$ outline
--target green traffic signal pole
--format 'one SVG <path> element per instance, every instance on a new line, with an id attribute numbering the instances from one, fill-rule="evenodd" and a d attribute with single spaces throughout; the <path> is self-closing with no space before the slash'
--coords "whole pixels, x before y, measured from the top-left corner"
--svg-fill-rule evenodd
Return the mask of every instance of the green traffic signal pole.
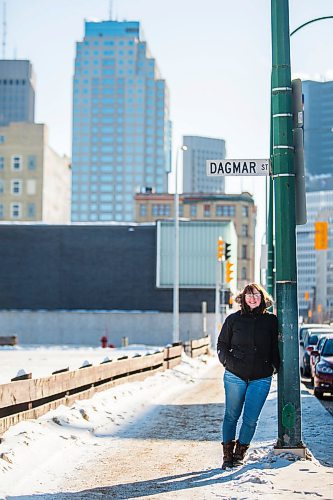
<path id="1" fill-rule="evenodd" d="M 274 268 L 274 252 L 273 235 L 274 231 L 273 226 L 273 180 L 270 175 L 268 179 L 269 188 L 268 193 L 268 205 L 267 222 L 266 220 L 267 228 L 267 251 L 268 255 L 267 262 L 267 273 L 266 277 L 267 285 L 267 290 L 270 295 L 275 299 L 275 291 Z M 272 103 L 272 99 L 271 97 L 270 124 L 270 158 L 273 165 L 273 142 Z M 271 89 L 272 87 L 272 77 L 271 79 Z"/>
<path id="2" fill-rule="evenodd" d="M 281 367 L 278 376 L 278 441 L 275 449 L 284 451 L 289 448 L 299 454 L 305 452 L 301 437 L 301 422 L 300 379 L 298 357 L 298 314 L 297 291 L 296 242 L 295 199 L 295 178 L 293 160 L 292 107 L 292 97 L 290 59 L 289 6 L 288 0 L 271 0 L 272 48 L 272 105 L 273 137 L 273 180 L 275 220 L 276 286 L 276 299 L 280 338 Z"/>

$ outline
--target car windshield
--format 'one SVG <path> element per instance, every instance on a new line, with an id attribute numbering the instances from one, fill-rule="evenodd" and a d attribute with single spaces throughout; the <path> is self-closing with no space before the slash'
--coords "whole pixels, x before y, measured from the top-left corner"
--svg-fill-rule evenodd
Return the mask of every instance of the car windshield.
<path id="1" fill-rule="evenodd" d="M 323 350 L 322 353 L 323 356 L 333 356 L 333 339 L 328 339 L 326 342 Z"/>
<path id="2" fill-rule="evenodd" d="M 332 330 L 329 330 L 325 331 L 323 330 L 309 335 L 307 343 L 307 345 L 316 345 L 320 339 L 324 336 L 327 336 L 328 334 L 332 334 L 333 332 Z"/>
<path id="3" fill-rule="evenodd" d="M 308 345 L 316 345 L 318 342 L 318 335 L 310 335 L 308 341 Z"/>

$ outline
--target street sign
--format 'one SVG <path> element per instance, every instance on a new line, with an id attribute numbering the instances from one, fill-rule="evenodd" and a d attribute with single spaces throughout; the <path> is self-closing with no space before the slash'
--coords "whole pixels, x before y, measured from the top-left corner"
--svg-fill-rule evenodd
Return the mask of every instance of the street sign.
<path id="1" fill-rule="evenodd" d="M 266 176 L 270 175 L 271 171 L 270 160 L 268 159 L 253 160 L 243 159 L 224 159 L 220 160 L 206 160 L 206 172 L 207 176 L 248 176 L 253 175 L 257 176 L 262 175 Z"/>

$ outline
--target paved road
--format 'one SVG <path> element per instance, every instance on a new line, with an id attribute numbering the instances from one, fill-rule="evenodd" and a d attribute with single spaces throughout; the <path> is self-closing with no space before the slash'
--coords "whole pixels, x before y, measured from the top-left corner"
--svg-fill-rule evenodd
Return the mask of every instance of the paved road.
<path id="1" fill-rule="evenodd" d="M 320 400 L 318 399 L 325 409 L 333 416 L 333 396 L 324 396 L 324 399 Z M 310 378 L 302 378 L 301 380 L 309 392 L 310 394 L 314 394 L 313 387 Z"/>

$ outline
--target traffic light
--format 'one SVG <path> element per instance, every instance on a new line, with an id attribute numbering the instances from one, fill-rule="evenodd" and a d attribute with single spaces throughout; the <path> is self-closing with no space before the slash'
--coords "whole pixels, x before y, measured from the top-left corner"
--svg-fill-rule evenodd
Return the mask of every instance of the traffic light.
<path id="1" fill-rule="evenodd" d="M 221 237 L 218 238 L 217 247 L 217 258 L 219 262 L 221 262 L 224 255 L 224 242 Z"/>
<path id="2" fill-rule="evenodd" d="M 304 299 L 305 301 L 309 301 L 310 295 L 309 296 L 309 291 L 305 291 L 304 294 Z"/>
<path id="3" fill-rule="evenodd" d="M 315 250 L 326 250 L 328 247 L 328 222 L 315 222 L 315 233 L 314 244 Z"/>
<path id="4" fill-rule="evenodd" d="M 225 243 L 225 260 L 228 260 L 231 256 L 231 244 L 229 243 Z"/>
<path id="5" fill-rule="evenodd" d="M 226 263 L 226 283 L 230 283 L 233 279 L 233 275 L 232 277 L 233 272 L 234 272 L 232 268 L 235 265 L 228 260 Z"/>

